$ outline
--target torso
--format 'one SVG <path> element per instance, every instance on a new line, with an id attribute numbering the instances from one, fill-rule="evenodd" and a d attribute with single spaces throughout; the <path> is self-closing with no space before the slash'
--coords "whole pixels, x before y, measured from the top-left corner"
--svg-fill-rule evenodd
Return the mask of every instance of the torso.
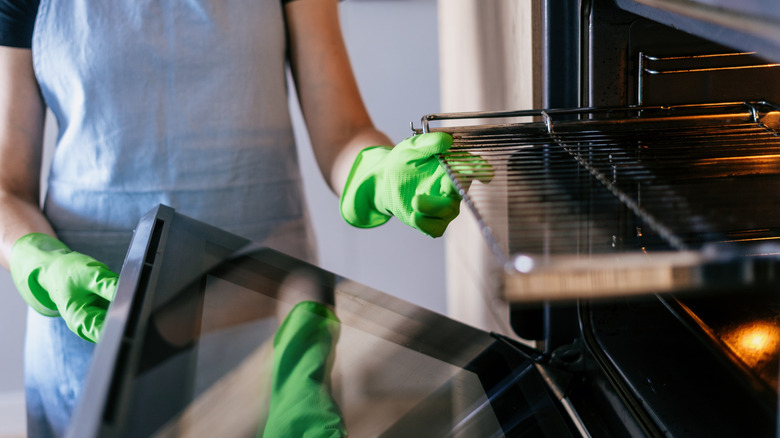
<path id="1" fill-rule="evenodd" d="M 282 7 L 279 1 L 218 0 L 97 2 L 85 0 L 59 1 L 42 0 L 35 26 L 33 49 L 35 69 L 46 101 L 58 120 L 60 131 L 52 164 L 44 210 L 61 238 L 77 250 L 120 264 L 137 219 L 161 202 L 185 214 L 255 240 L 263 240 L 280 228 L 302 233 L 306 227 L 300 176 L 287 105 L 285 70 L 285 33 Z"/>

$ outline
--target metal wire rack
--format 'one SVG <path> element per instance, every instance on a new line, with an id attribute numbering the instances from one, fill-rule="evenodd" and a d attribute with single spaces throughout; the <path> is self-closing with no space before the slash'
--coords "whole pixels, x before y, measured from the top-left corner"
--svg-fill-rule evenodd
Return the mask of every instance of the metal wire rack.
<path id="1" fill-rule="evenodd" d="M 507 268 L 507 297 L 513 300 L 652 292 L 774 281 L 775 270 L 763 264 L 773 263 L 780 249 L 780 109 L 769 102 L 668 106 L 477 113 L 434 114 L 423 117 L 423 131 L 445 131 L 453 135 L 453 147 L 440 157 L 500 262 Z M 727 282 L 712 272 L 730 272 Z M 431 127 L 435 121 L 447 126 Z"/>

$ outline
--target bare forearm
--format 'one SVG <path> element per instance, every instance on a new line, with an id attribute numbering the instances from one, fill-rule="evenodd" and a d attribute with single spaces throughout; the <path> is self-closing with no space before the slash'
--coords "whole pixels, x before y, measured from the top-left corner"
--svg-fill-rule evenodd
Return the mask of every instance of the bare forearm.
<path id="1" fill-rule="evenodd" d="M 11 248 L 18 238 L 24 235 L 34 232 L 39 232 L 54 235 L 54 231 L 37 206 L 24 201 L 16 197 L 0 192 L 0 209 L 3 213 L 0 222 L 0 264 L 7 269 Z"/>
<path id="2" fill-rule="evenodd" d="M 37 83 L 33 69 L 31 50 L 0 47 L 0 265 L 7 268 L 11 248 L 20 236 L 34 232 L 52 233 L 51 227 L 39 208 L 40 176 L 45 108 Z"/>
<path id="3" fill-rule="evenodd" d="M 383 133 L 371 127 L 355 132 L 355 135 L 345 142 L 331 164 L 328 183 L 335 193 L 340 196 L 344 187 L 345 183 L 355 159 L 359 152 L 367 147 L 383 145 L 388 146 L 392 146 L 391 140 Z"/>
<path id="4" fill-rule="evenodd" d="M 390 140 L 375 128 L 364 105 L 348 59 L 348 55 L 340 30 L 337 0 L 300 0 L 288 3 L 286 10 L 291 49 L 291 64 L 299 99 L 318 165 L 329 186 L 336 194 L 340 195 L 352 164 L 359 151 L 369 146 L 391 145 Z"/>

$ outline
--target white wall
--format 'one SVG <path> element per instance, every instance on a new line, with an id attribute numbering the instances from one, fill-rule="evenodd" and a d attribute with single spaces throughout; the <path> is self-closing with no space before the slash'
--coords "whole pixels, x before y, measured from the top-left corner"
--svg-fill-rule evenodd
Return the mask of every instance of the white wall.
<path id="1" fill-rule="evenodd" d="M 22 436 L 25 429 L 22 363 L 23 351 L 23 336 L 26 319 L 26 304 L 17 293 L 11 282 L 10 276 L 5 269 L 0 268 L 0 320 L 2 324 L 0 328 L 0 437 Z"/>
<path id="2" fill-rule="evenodd" d="M 342 23 L 346 41 L 363 95 L 375 123 L 396 142 L 411 134 L 408 123 L 414 121 L 418 127 L 421 115 L 439 111 L 436 0 L 346 0 L 341 3 Z M 301 129 L 300 118 L 296 116 L 296 134 L 302 146 L 301 162 L 304 168 L 306 191 L 317 234 L 321 266 L 336 273 L 442 313 L 446 310 L 443 240 L 429 238 L 395 220 L 373 230 L 358 230 L 347 225 L 340 217 L 337 198 L 327 188 L 314 164 L 305 132 Z M 0 438 L 23 430 L 22 391 L 22 349 L 26 306 L 14 289 L 7 271 L 0 269 L 0 319 L 3 323 L 0 333 Z"/>

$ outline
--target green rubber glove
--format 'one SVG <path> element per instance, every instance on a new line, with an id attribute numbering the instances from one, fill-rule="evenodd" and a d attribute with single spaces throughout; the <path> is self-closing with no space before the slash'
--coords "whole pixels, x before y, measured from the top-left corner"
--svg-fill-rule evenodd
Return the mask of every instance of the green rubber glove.
<path id="1" fill-rule="evenodd" d="M 33 233 L 19 238 L 13 245 L 9 261 L 12 278 L 23 299 L 35 310 L 45 316 L 61 316 L 72 331 L 88 341 L 97 342 L 102 328 L 107 310 L 116 293 L 118 276 L 102 263 L 86 255 L 72 251 L 61 241 L 47 234 Z"/>
<path id="2" fill-rule="evenodd" d="M 334 358 L 331 353 L 338 339 L 340 328 L 340 322 L 332 311 L 322 304 L 311 301 L 304 301 L 299 303 L 291 310 L 279 329 L 274 339 L 274 354 L 273 377 L 268 418 L 262 436 L 266 438 L 311 437 L 347 437 L 347 432 L 342 417 L 341 412 L 331 394 L 331 374 Z"/>
<path id="3" fill-rule="evenodd" d="M 452 144 L 452 137 L 442 131 L 417 135 L 406 139 L 393 148 L 382 146 L 367 148 L 360 152 L 353 165 L 340 200 L 340 208 L 343 218 L 351 225 L 362 228 L 369 228 L 384 224 L 392 216 L 430 236 L 437 237 L 441 236 L 450 222 L 459 214 L 461 197 L 435 155 L 448 151 Z"/>

